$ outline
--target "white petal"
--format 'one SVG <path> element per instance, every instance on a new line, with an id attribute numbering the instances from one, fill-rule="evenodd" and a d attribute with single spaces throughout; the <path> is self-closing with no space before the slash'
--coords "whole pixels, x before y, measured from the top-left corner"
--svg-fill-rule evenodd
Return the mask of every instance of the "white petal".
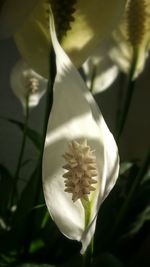
<path id="1" fill-rule="evenodd" d="M 51 215 L 61 232 L 69 238 L 81 241 L 83 246 L 81 252 L 84 253 L 94 233 L 98 210 L 107 193 L 113 187 L 118 175 L 118 154 L 115 142 L 111 134 L 106 125 L 99 109 L 77 71 L 65 53 L 60 46 L 56 38 L 54 26 L 52 20 L 51 25 L 51 36 L 56 55 L 57 67 L 57 74 L 54 86 L 54 101 L 48 124 L 47 135 L 44 152 L 43 161 L 43 185 L 46 204 Z M 69 193 L 64 192 L 63 168 L 64 162 L 62 155 L 67 151 L 69 142 L 75 139 L 76 140 L 87 139 L 88 143 L 95 152 L 97 161 L 98 181 L 96 188 L 90 199 L 92 205 L 89 225 L 85 228 L 85 216 L 83 207 L 79 199 L 74 204 Z"/>
<path id="2" fill-rule="evenodd" d="M 59 5 L 58 14 L 60 10 L 60 22 L 62 19 L 62 24 L 70 23 L 70 28 L 65 34 L 62 41 L 62 46 L 77 67 L 80 67 L 83 63 L 88 57 L 111 32 L 115 27 L 119 21 L 123 12 L 125 4 L 125 0 L 104 0 L 106 1 L 98 0 L 91 1 L 83 0 L 71 1 L 71 7 L 73 3 L 74 10 L 68 9 L 68 12 L 64 12 L 63 21 L 62 16 L 61 8 L 63 8 L 63 1 L 61 6 L 58 2 L 57 10 Z M 44 77 L 48 77 L 48 65 L 49 43 L 51 43 L 49 34 L 48 19 L 47 21 L 48 15 L 46 12 L 48 9 L 48 1 L 40 0 L 30 16 L 20 28 L 18 32 L 15 35 L 15 40 L 18 48 L 25 60 L 38 72 Z M 73 12 L 73 16 L 69 15 L 70 11 Z"/>
<path id="3" fill-rule="evenodd" d="M 29 103 L 28 103 L 30 108 L 37 106 L 41 98 L 46 91 L 47 85 L 47 79 L 44 78 L 33 70 L 22 60 L 19 60 L 13 68 L 11 72 L 10 79 L 11 87 L 14 93 L 20 100 L 23 106 L 24 109 L 26 105 L 26 99 L 28 92 L 29 94 Z M 37 84 L 37 85 L 34 91 L 33 92 L 29 92 L 29 90 L 32 88 L 29 88 L 29 83 L 31 79 L 34 79 Z"/>
<path id="4" fill-rule="evenodd" d="M 114 42 L 114 44 L 110 50 L 109 53 L 109 55 L 111 59 L 114 63 L 118 65 L 118 66 L 123 72 L 128 73 L 129 73 L 132 61 L 133 53 L 132 47 L 124 40 L 120 40 L 118 43 L 118 44 Z M 141 46 L 139 50 L 138 59 L 135 72 L 133 78 L 136 79 L 143 70 L 146 62 L 146 60 L 148 57 L 148 47 Z"/>
<path id="5" fill-rule="evenodd" d="M 99 45 L 102 41 L 109 36 L 112 31 L 116 26 L 121 18 L 124 10 L 126 0 L 95 0 L 91 1 L 83 0 L 77 0 L 75 6 L 76 11 L 72 16 L 76 19 L 71 24 L 71 29 L 67 32 L 65 37 L 63 40 L 63 47 L 67 52 L 73 61 L 76 66 L 81 66 L 81 62 L 83 63 L 88 57 L 88 55 L 92 53 Z"/>
<path id="6" fill-rule="evenodd" d="M 119 72 L 118 68 L 112 61 L 108 55 L 108 53 L 110 49 L 109 43 L 107 42 L 103 42 L 103 44 L 83 65 L 83 69 L 87 85 L 93 94 L 101 92 L 107 89 L 114 81 L 117 77 Z"/>
<path id="7" fill-rule="evenodd" d="M 82 254 L 84 254 L 87 248 L 90 243 L 95 231 L 96 225 L 97 216 L 95 216 L 94 220 L 93 220 L 86 230 L 84 232 L 82 236 L 81 242 L 82 244 L 82 248 L 80 252 Z"/>
<path id="8" fill-rule="evenodd" d="M 134 73 L 133 79 L 137 78 L 144 68 L 146 60 L 148 56 L 150 45 L 150 37 L 149 32 L 150 18 L 149 14 L 150 10 L 150 1 L 148 0 L 144 0 L 146 1 L 141 1 L 141 5 L 137 6 L 131 5 L 130 4 L 131 1 L 127 1 L 127 4 L 125 10 L 124 15 L 119 25 L 115 30 L 112 35 L 112 39 L 113 47 L 111 51 L 110 52 L 110 56 L 113 61 L 118 65 L 123 72 L 128 73 L 129 73 L 131 67 L 133 56 L 133 49 L 132 45 L 135 46 L 133 45 L 130 37 L 129 30 L 126 28 L 131 27 L 135 32 L 135 38 L 137 38 L 137 43 L 135 48 L 138 48 L 138 56 Z M 139 25 L 139 20 L 143 15 L 143 19 L 142 19 L 144 23 Z M 129 8 L 131 8 L 130 13 L 134 15 L 131 17 L 126 14 L 129 12 Z M 137 18 L 137 22 L 136 24 L 133 18 L 135 15 Z M 138 25 L 137 27 L 135 26 Z"/>

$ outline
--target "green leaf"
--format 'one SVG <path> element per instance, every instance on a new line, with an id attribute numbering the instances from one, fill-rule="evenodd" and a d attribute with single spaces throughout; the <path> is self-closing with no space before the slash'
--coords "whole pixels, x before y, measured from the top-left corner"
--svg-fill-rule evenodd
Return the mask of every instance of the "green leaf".
<path id="1" fill-rule="evenodd" d="M 0 263 L 2 267 L 5 266 L 15 266 L 15 263 L 14 265 L 16 258 L 17 251 L 16 253 L 16 251 L 12 251 L 6 254 L 2 254 L 1 252 L 0 257 Z"/>
<path id="2" fill-rule="evenodd" d="M 122 267 L 124 266 L 122 262 L 117 258 L 113 255 L 108 253 L 103 253 L 105 254 L 101 254 L 97 259 L 95 259 L 92 265 L 92 267 L 101 267 L 99 266 L 106 267 Z"/>
<path id="3" fill-rule="evenodd" d="M 41 203 L 40 204 L 37 203 L 37 199 L 40 195 L 42 191 L 42 184 L 39 167 L 37 167 L 33 173 L 29 181 L 23 191 L 19 202 L 18 209 L 16 213 L 16 219 L 15 217 L 16 222 L 19 221 L 23 221 L 33 210 L 35 206 L 36 205 L 40 205 Z M 37 190 L 38 187 L 38 192 Z M 42 201 L 42 205 L 43 203 Z"/>
<path id="4" fill-rule="evenodd" d="M 150 206 L 147 206 L 141 213 L 136 216 L 138 217 L 136 217 L 134 222 L 131 224 L 129 232 L 124 236 L 126 238 L 134 236 L 137 232 L 138 233 L 143 226 L 147 221 L 150 221 Z"/>
<path id="5" fill-rule="evenodd" d="M 33 241 L 30 246 L 30 253 L 34 253 L 38 252 L 39 249 L 44 248 L 45 244 L 41 239 L 37 239 Z"/>
<path id="6" fill-rule="evenodd" d="M 143 183 L 149 181 L 150 181 L 150 168 L 143 178 Z"/>
<path id="7" fill-rule="evenodd" d="M 27 130 L 27 135 L 29 139 L 30 139 L 37 149 L 39 151 L 41 150 L 42 142 L 42 136 L 36 131 L 35 130 L 28 127 Z M 15 124 L 21 131 L 24 131 L 24 123 L 21 122 L 13 119 L 6 118 L 2 118 L 0 119 L 4 119 L 11 123 Z"/>
<path id="8" fill-rule="evenodd" d="M 27 263 L 19 265 L 15 266 L 17 267 L 56 267 L 54 265 L 44 264 L 36 264 L 30 263 Z"/>
<path id="9" fill-rule="evenodd" d="M 103 203 L 99 211 L 98 215 L 96 231 L 95 236 L 95 252 L 97 253 L 101 252 L 106 251 L 109 249 L 113 251 L 116 248 L 118 240 L 120 236 L 126 227 L 126 226 L 123 221 L 123 225 L 119 226 L 119 230 L 118 228 L 114 230 L 115 226 L 115 222 L 116 223 L 118 219 L 118 215 L 124 202 L 126 199 L 130 188 L 132 183 L 133 183 L 138 171 L 138 167 L 134 164 L 129 170 L 119 177 L 117 182 L 113 189 Z M 130 222 L 128 221 L 128 226 Z M 115 230 L 115 235 L 114 233 Z"/>
<path id="10" fill-rule="evenodd" d="M 147 221 L 150 221 L 150 181 L 148 180 L 144 180 L 146 181 L 138 186 L 140 187 L 138 187 L 135 195 L 132 202 L 131 201 L 131 206 L 129 211 L 126 217 L 126 223 L 125 233 L 123 234 L 123 238 L 131 238 L 138 233 Z"/>
<path id="11" fill-rule="evenodd" d="M 11 231 L 4 236 L 2 240 L 3 244 L 2 251 L 5 252 L 10 250 L 20 248 L 26 244 L 29 241 L 27 240 L 32 238 L 30 232 L 34 229 L 35 225 L 34 226 L 33 214 L 37 211 L 33 209 L 36 204 L 40 204 L 41 203 L 37 203 L 39 197 L 42 191 L 42 185 L 39 168 L 37 168 L 33 173 L 29 181 L 23 191 L 16 211 L 13 218 L 12 227 Z"/>
<path id="12" fill-rule="evenodd" d="M 126 172 L 132 167 L 134 163 L 132 162 L 122 162 L 120 166 L 120 175 L 122 175 Z"/>

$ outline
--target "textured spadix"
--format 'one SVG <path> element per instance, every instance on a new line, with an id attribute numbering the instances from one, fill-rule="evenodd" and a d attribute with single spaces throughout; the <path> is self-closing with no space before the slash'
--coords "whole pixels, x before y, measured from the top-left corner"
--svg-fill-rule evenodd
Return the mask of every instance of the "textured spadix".
<path id="1" fill-rule="evenodd" d="M 53 22 L 51 20 L 51 32 L 52 40 L 56 55 L 57 69 L 57 73 L 54 88 L 54 100 L 52 110 L 49 118 L 43 158 L 43 185 L 46 204 L 53 220 L 54 220 L 61 232 L 69 238 L 77 240 L 82 242 L 82 248 L 81 253 L 84 253 L 94 233 L 95 229 L 96 220 L 99 208 L 106 197 L 114 185 L 118 175 L 118 168 L 119 168 L 117 147 L 113 137 L 109 130 L 95 101 L 75 68 L 59 44 L 56 37 Z M 93 175 L 96 182 L 93 186 L 95 190 L 91 190 L 89 196 L 89 201 L 86 201 L 86 206 L 82 201 L 82 197 L 73 202 L 72 196 L 69 192 L 65 192 L 66 187 L 64 181 L 64 173 L 66 172 L 63 167 L 67 163 L 62 155 L 67 155 L 68 162 L 71 158 L 67 153 L 69 144 L 76 146 L 77 144 L 85 144 L 85 139 L 89 147 L 89 151 L 93 151 L 92 157 L 95 169 Z M 71 163 L 77 165 L 74 159 Z M 91 179 L 93 179 L 91 174 Z M 82 168 L 83 171 L 83 163 Z"/>
<path id="2" fill-rule="evenodd" d="M 71 193 L 72 195 L 72 199 L 74 202 L 79 199 L 82 201 L 83 200 L 89 201 L 88 194 L 89 196 L 92 191 L 95 191 L 96 188 L 92 186 L 93 184 L 97 183 L 97 180 L 92 178 L 97 177 L 96 158 L 94 154 L 94 150 L 93 152 L 87 142 L 86 138 L 82 142 L 72 141 L 69 145 L 69 151 L 64 154 L 63 156 L 67 163 L 67 164 L 62 167 L 67 171 L 62 175 L 65 179 L 65 192 Z"/>

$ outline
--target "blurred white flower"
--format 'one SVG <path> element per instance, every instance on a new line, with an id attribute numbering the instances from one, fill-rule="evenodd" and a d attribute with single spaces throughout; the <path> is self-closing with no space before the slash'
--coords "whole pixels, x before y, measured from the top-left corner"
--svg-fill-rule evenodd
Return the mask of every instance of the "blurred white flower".
<path id="1" fill-rule="evenodd" d="M 134 53 L 137 53 L 137 59 L 133 79 L 137 78 L 138 75 L 142 72 L 145 65 L 146 60 L 149 54 L 150 44 L 150 32 L 149 34 L 150 26 L 150 0 L 128 0 L 126 6 L 125 12 L 122 20 L 119 25 L 115 30 L 110 38 L 105 41 L 100 48 L 93 57 L 90 57 L 83 66 L 83 69 L 86 77 L 86 81 L 89 88 L 91 88 L 93 93 L 96 93 L 104 90 L 111 85 L 117 76 L 119 71 L 118 68 L 120 68 L 124 73 L 129 73 L 133 61 Z"/>
<path id="2" fill-rule="evenodd" d="M 101 92 L 105 90 L 114 82 L 118 75 L 119 71 L 118 67 L 114 63 L 110 58 L 108 54 L 110 47 L 109 48 L 109 43 L 105 42 L 96 52 L 83 64 L 82 68 L 85 79 L 87 86 L 93 94 L 95 94 Z"/>
<path id="3" fill-rule="evenodd" d="M 130 69 L 133 59 L 134 53 L 137 52 L 137 59 L 135 71 L 133 76 L 133 80 L 142 72 L 145 65 L 146 59 L 147 59 L 150 47 L 150 0 L 128 0 L 126 7 L 124 16 L 119 26 L 113 33 L 113 37 L 111 41 L 112 43 L 112 48 L 110 51 L 109 55 L 114 62 L 118 65 L 123 72 L 128 73 Z"/>
<path id="4" fill-rule="evenodd" d="M 95 0 L 90 1 L 84 0 L 75 0 L 67 1 L 51 0 L 47 1 L 41 0 L 28 0 L 24 1 L 16 0 L 5 0 L 0 10 L 0 37 L 5 37 L 14 34 L 15 39 L 17 46 L 23 57 L 32 68 L 43 76 L 48 78 L 49 66 L 49 56 L 51 40 L 49 32 L 49 5 L 51 5 L 56 22 L 57 33 L 63 47 L 77 67 L 81 66 L 88 57 L 105 37 L 109 35 L 116 26 L 120 19 L 123 12 L 126 0 L 107 0 L 103 1 Z"/>
<path id="5" fill-rule="evenodd" d="M 41 98 L 44 94 L 46 92 L 47 86 L 47 79 L 44 78 L 29 67 L 27 63 L 22 60 L 21 60 L 16 63 L 16 64 L 11 71 L 10 80 L 11 87 L 14 93 L 19 99 L 24 109 L 26 109 L 27 100 L 29 108 L 32 108 L 37 106 L 38 105 Z"/>
<path id="6" fill-rule="evenodd" d="M 117 146 L 113 137 L 109 130 L 95 101 L 76 69 L 60 46 L 57 40 L 53 23 L 52 21 L 51 30 L 51 36 L 56 55 L 57 69 L 57 73 L 54 88 L 54 100 L 51 113 L 49 118 L 45 145 L 43 159 L 43 187 L 46 204 L 52 218 L 55 222 L 61 232 L 66 236 L 71 239 L 77 240 L 82 242 L 82 248 L 81 253 L 84 253 L 91 240 L 95 230 L 96 222 L 98 211 L 102 203 L 116 182 L 118 175 L 119 163 Z"/>

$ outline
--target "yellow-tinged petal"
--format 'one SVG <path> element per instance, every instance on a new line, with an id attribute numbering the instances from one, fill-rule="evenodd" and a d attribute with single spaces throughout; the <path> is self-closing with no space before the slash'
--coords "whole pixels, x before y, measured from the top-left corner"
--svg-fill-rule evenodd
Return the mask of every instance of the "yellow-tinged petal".
<path id="1" fill-rule="evenodd" d="M 150 0 L 128 0 L 126 7 L 124 16 L 119 26 L 113 33 L 112 48 L 109 54 L 111 58 L 121 69 L 123 71 L 127 73 L 129 72 L 131 65 L 134 51 L 137 50 L 138 52 L 138 57 L 135 71 L 134 75 L 134 79 L 141 73 L 144 67 L 147 56 L 148 58 L 148 54 L 150 47 Z"/>
<path id="2" fill-rule="evenodd" d="M 63 45 L 64 49 L 68 52 L 71 58 L 76 66 L 80 66 L 87 58 L 102 40 L 107 37 L 117 24 L 121 17 L 124 7 L 125 1 L 113 0 L 95 0 L 91 1 L 83 0 L 78 0 L 75 7 L 76 10 L 74 15 L 75 21 L 71 23 L 71 30 L 67 32 L 67 33 L 63 41 Z"/>
<path id="3" fill-rule="evenodd" d="M 24 21 L 27 17 L 32 11 L 32 10 L 35 6 L 37 4 L 38 0 L 3 0 L 2 3 L 1 5 L 0 3 L 0 38 L 4 38 L 9 36 L 20 28 Z"/>
<path id="4" fill-rule="evenodd" d="M 49 68 L 48 63 L 49 59 L 50 47 L 49 21 L 49 17 L 47 17 L 47 9 L 49 8 L 46 2 L 42 0 L 40 0 L 39 3 L 34 10 L 34 11 L 29 17 L 20 29 L 15 35 L 15 40 L 18 47 L 23 57 L 34 70 L 39 73 L 43 76 L 48 78 L 48 74 Z"/>
<path id="5" fill-rule="evenodd" d="M 98 211 L 102 203 L 114 185 L 118 176 L 119 163 L 118 158 L 118 150 L 114 139 L 108 128 L 98 107 L 95 101 L 72 63 L 58 43 L 55 32 L 53 21 L 51 23 L 51 35 L 54 48 L 56 55 L 57 73 L 54 85 L 54 100 L 52 110 L 49 118 L 45 145 L 43 159 L 43 185 L 46 204 L 51 215 L 61 232 L 69 238 L 77 240 L 82 242 L 82 248 L 81 253 L 84 253 L 91 240 L 94 233 Z M 64 172 L 64 166 L 67 170 L 68 167 L 64 161 L 63 154 L 68 159 L 70 154 L 66 153 L 68 150 L 68 145 L 72 144 L 76 148 L 80 145 L 85 149 L 84 152 L 95 151 L 89 157 L 89 161 L 96 162 L 96 172 L 91 170 L 91 174 L 95 176 L 96 182 L 93 186 L 89 195 L 86 205 L 82 199 L 74 199 L 75 202 L 72 201 L 72 197 L 69 192 L 69 180 L 67 191 L 65 193 Z M 71 161 L 71 164 L 76 165 L 76 161 Z M 93 192 L 93 187 L 96 189 Z M 86 143 L 89 147 L 87 148 Z"/>
<path id="6" fill-rule="evenodd" d="M 76 66 L 80 66 L 87 58 L 97 46 L 113 29 L 116 25 L 119 20 L 124 9 L 125 0 L 92 0 L 94 1 L 77 0 L 74 6 L 75 10 L 73 14 L 74 20 L 70 24 L 71 29 L 67 31 L 62 41 L 62 45 L 67 53 L 68 53 Z M 44 0 L 40 0 L 38 5 L 34 10 L 29 18 L 15 35 L 15 39 L 18 47 L 26 61 L 38 72 L 43 76 L 48 77 L 48 68 L 49 40 L 48 15 L 45 10 L 48 9 Z M 64 15 L 64 21 L 65 19 L 65 13 Z"/>

